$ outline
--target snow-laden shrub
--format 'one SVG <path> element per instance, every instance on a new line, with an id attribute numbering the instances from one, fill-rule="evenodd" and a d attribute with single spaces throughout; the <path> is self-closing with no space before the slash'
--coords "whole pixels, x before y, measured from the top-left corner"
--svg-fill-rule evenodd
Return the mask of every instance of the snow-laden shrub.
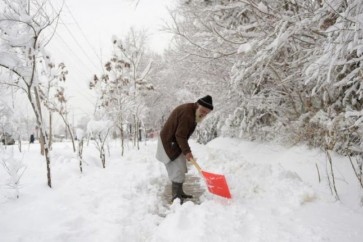
<path id="1" fill-rule="evenodd" d="M 102 167 L 105 168 L 106 164 L 106 162 L 105 143 L 108 137 L 108 136 L 113 124 L 113 122 L 109 120 L 100 120 L 98 121 L 94 120 L 90 120 L 87 126 L 87 132 L 89 137 L 94 140 L 96 147 L 99 151 L 100 158 L 102 163 Z"/>
<path id="2" fill-rule="evenodd" d="M 212 140 L 218 136 L 218 132 L 217 128 L 219 120 L 219 119 L 218 115 L 215 115 L 208 117 L 204 120 L 203 120 L 201 124 L 197 126 L 196 132 L 197 138 L 197 142 L 203 144 L 205 144 Z"/>
<path id="3" fill-rule="evenodd" d="M 249 108 L 244 107 L 242 108 L 237 108 L 234 113 L 227 118 L 221 128 L 222 135 L 224 136 L 240 138 L 248 138 L 252 140 L 264 140 L 266 141 L 274 139 L 279 129 L 279 122 L 276 118 L 272 113 L 272 112 L 265 109 L 260 109 L 251 107 Z"/>
<path id="4" fill-rule="evenodd" d="M 2 154 L 1 155 L 1 163 L 4 169 L 8 175 L 8 181 L 7 183 L 8 187 L 14 190 L 16 199 L 17 198 L 19 198 L 20 194 L 20 180 L 24 173 L 26 169 L 26 167 L 23 162 L 21 158 L 17 157 L 14 156 L 13 148 L 7 151 L 4 150 Z"/>

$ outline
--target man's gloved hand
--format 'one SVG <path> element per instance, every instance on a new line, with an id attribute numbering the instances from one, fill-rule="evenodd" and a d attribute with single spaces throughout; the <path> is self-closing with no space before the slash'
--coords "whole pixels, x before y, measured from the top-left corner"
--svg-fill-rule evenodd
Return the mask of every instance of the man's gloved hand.
<path id="1" fill-rule="evenodd" d="M 190 161 L 191 159 L 195 159 L 194 158 L 191 152 L 187 153 L 185 156 L 187 161 Z"/>

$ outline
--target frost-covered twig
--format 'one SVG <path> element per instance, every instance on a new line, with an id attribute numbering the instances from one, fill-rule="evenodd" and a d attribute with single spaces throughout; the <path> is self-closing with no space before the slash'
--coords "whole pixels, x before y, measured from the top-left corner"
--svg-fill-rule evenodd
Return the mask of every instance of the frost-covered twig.
<path id="1" fill-rule="evenodd" d="M 359 163 L 357 160 L 358 167 L 358 172 L 356 167 L 355 167 L 351 158 L 351 156 L 348 156 L 349 159 L 354 172 L 363 190 L 363 184 L 362 169 L 362 163 Z"/>
<path id="2" fill-rule="evenodd" d="M 21 159 L 18 159 L 14 157 L 13 150 L 11 150 L 10 154 L 7 154 L 1 158 L 1 162 L 2 164 L 9 176 L 9 181 L 8 186 L 16 191 L 16 198 L 19 198 L 20 195 L 19 190 L 20 184 L 20 180 L 24 173 L 26 169 L 26 167 L 23 163 Z"/>
<path id="3" fill-rule="evenodd" d="M 335 195 L 336 199 L 339 200 L 340 200 L 340 198 L 337 191 L 335 182 L 335 178 L 333 169 L 332 160 L 331 156 L 328 150 L 325 150 L 328 161 L 330 166 L 330 169 L 331 181 L 329 175 L 329 171 L 327 170 L 328 179 L 329 185 L 331 189 L 333 195 Z"/>
<path id="4" fill-rule="evenodd" d="M 103 168 L 105 168 L 106 159 L 105 152 L 105 143 L 107 139 L 112 126 L 112 122 L 107 120 L 105 121 L 95 121 L 93 120 L 88 123 L 87 128 L 87 132 L 90 136 L 94 138 L 95 143 L 96 147 L 100 153 L 100 157 L 102 164 Z"/>
<path id="5" fill-rule="evenodd" d="M 321 180 L 319 169 L 317 164 L 316 162 L 316 167 L 318 176 L 318 180 L 320 184 Z"/>

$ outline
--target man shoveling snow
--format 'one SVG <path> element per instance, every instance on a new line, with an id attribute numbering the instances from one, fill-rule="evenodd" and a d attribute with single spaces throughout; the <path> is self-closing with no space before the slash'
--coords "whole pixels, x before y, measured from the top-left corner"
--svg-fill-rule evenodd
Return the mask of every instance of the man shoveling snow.
<path id="1" fill-rule="evenodd" d="M 158 141 L 156 156 L 157 159 L 165 164 L 168 176 L 172 183 L 172 201 L 179 197 L 181 204 L 187 198 L 192 198 L 192 196 L 184 193 L 183 188 L 183 184 L 185 181 L 185 175 L 187 172 L 187 167 L 186 160 L 190 161 L 194 158 L 189 145 L 188 140 L 196 128 L 197 123 L 200 123 L 213 109 L 212 97 L 208 95 L 199 99 L 194 103 L 189 103 L 183 104 L 175 108 L 170 115 L 160 133 Z"/>

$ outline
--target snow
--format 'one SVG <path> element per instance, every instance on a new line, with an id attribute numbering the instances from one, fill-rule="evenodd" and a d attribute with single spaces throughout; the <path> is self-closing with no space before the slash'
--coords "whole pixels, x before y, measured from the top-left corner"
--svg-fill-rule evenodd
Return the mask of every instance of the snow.
<path id="1" fill-rule="evenodd" d="M 268 13 L 269 12 L 267 7 L 263 2 L 259 2 L 261 3 L 258 3 L 257 7 L 260 11 L 264 13 Z"/>
<path id="2" fill-rule="evenodd" d="M 128 144 L 124 157 L 120 156 L 120 144 L 113 140 L 109 145 L 109 152 L 104 170 L 92 141 L 84 146 L 84 159 L 83 174 L 79 170 L 77 157 L 72 151 L 71 143 L 55 143 L 52 152 L 52 190 L 46 186 L 46 167 L 44 158 L 40 156 L 38 144 L 23 145 L 23 163 L 27 167 L 20 181 L 19 200 L 14 196 L 15 191 L 7 187 L 9 177 L 4 169 L 0 166 L 0 241 L 140 241 L 265 241 L 272 242 L 295 241 L 300 242 L 313 241 L 360 242 L 363 236 L 363 211 L 361 201 L 363 194 L 348 160 L 336 154 L 332 156 L 336 178 L 337 188 L 342 201 L 336 201 L 330 192 L 326 176 L 326 157 L 320 150 L 310 150 L 303 145 L 289 148 L 271 144 L 251 142 L 228 138 L 218 138 L 205 145 L 198 144 L 192 140 L 191 144 L 194 154 L 203 170 L 226 175 L 233 199 L 229 200 L 207 193 L 202 194 L 200 206 L 189 201 L 181 205 L 175 202 L 168 207 L 160 200 L 164 187 L 168 182 L 167 176 L 164 166 L 154 158 L 156 147 L 156 140 L 149 140 L 140 144 L 140 151 Z M 0 152 L 4 158 L 11 150 L 10 146 Z M 199 176 L 197 170 L 190 166 L 189 173 Z M 321 182 L 319 182 L 316 166 L 321 174 Z M 14 147 L 14 156 L 19 150 Z"/>
<path id="3" fill-rule="evenodd" d="M 101 120 L 95 121 L 97 120 L 92 120 L 88 122 L 87 127 L 87 133 L 91 134 L 95 134 L 107 132 L 107 130 L 111 127 L 112 123 L 111 121 L 107 120 Z"/>
<path id="4" fill-rule="evenodd" d="M 249 43 L 244 43 L 246 44 L 241 44 L 238 49 L 237 53 L 239 54 L 241 53 L 245 53 L 249 52 L 252 48 L 252 45 Z"/>
<path id="5" fill-rule="evenodd" d="M 11 68 L 15 67 L 19 65 L 19 59 L 17 57 L 10 53 L 0 51 L 0 65 L 7 66 L 11 67 Z"/>

